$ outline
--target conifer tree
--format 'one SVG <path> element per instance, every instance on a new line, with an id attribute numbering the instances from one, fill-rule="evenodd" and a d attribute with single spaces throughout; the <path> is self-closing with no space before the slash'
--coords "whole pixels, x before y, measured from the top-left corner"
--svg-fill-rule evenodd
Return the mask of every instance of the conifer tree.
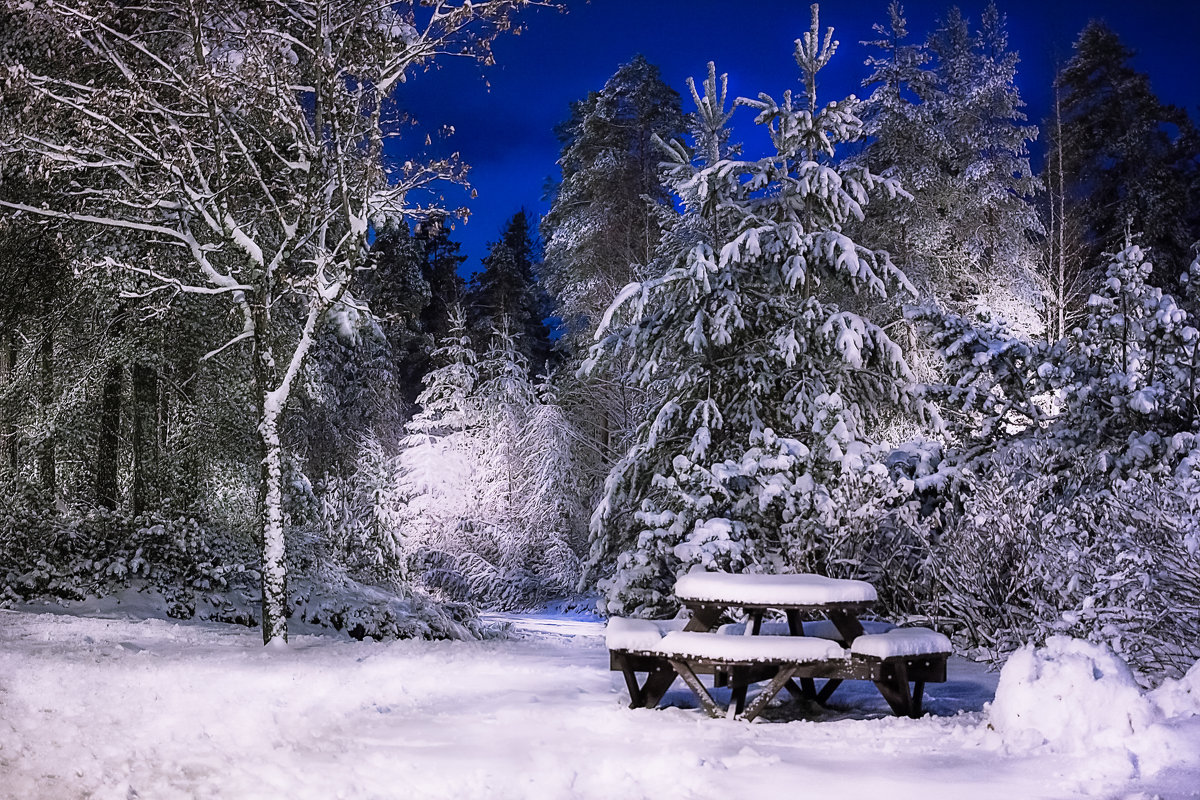
<path id="1" fill-rule="evenodd" d="M 796 44 L 795 57 L 805 85 L 801 94 L 739 100 L 768 131 L 776 153 L 757 161 L 724 160 L 696 167 L 682 144 L 673 144 L 670 183 L 723 236 L 715 243 L 699 241 L 654 278 L 628 285 L 609 308 L 587 366 L 590 370 L 626 369 L 643 385 L 667 370 L 666 395 L 639 430 L 634 444 L 612 472 L 593 520 L 592 567 L 610 573 L 601 583 L 608 612 L 654 614 L 670 611 L 673 580 L 693 566 L 726 571 L 830 570 L 830 532 L 844 523 L 850 495 L 883 480 L 873 453 L 870 425 L 886 408 L 925 415 L 900 349 L 876 323 L 829 300 L 840 290 L 886 298 L 889 286 L 913 293 L 911 285 L 885 252 L 865 249 L 842 233 L 848 220 L 862 217 L 870 192 L 897 193 L 898 185 L 863 168 L 836 164 L 836 147 L 862 137 L 856 99 L 820 105 L 816 93 L 817 75 L 837 49 L 830 28 L 822 36 L 814 4 L 811 29 Z"/>
<path id="2" fill-rule="evenodd" d="M 545 277 L 547 288 L 558 304 L 557 313 L 566 323 L 568 340 L 589 336 L 614 293 L 652 262 L 661 230 L 653 206 L 667 202 L 658 174 L 660 156 L 653 142 L 654 135 L 668 140 L 683 133 L 686 126 L 678 94 L 664 83 L 657 68 L 640 55 L 614 72 L 603 89 L 572 105 L 571 115 L 558 132 L 563 145 L 559 161 L 563 174 L 542 227 L 546 245 Z"/>
<path id="3" fill-rule="evenodd" d="M 475 275 L 466 295 L 466 303 L 469 307 L 474 329 L 486 333 L 506 327 L 510 328 L 522 353 L 534 369 L 540 369 L 549 355 L 549 333 L 543 322 L 550 314 L 545 293 L 537 279 L 538 246 L 526 212 L 522 209 L 507 222 L 499 240 L 491 244 L 488 255 L 483 259 L 484 270 Z"/>
<path id="4" fill-rule="evenodd" d="M 863 85 L 873 88 L 863 110 L 869 142 L 860 159 L 871 169 L 899 178 L 912 197 L 879 203 L 879 213 L 854 228 L 866 242 L 887 246 L 922 291 L 960 308 L 974 306 L 982 295 L 1009 314 L 1019 314 L 1027 326 L 1037 325 L 1032 310 L 1035 256 L 1031 238 L 1042 229 L 1032 201 L 1038 187 L 1030 166 L 1027 147 L 1038 131 L 1025 123 L 1024 106 L 1015 83 L 1017 54 L 1008 49 L 1005 20 L 992 3 L 985 8 L 978 33 L 972 34 L 970 24 L 957 7 L 952 7 L 925 45 L 910 43 L 902 7 L 896 2 L 889 7 L 889 24 L 874 26 L 879 39 L 866 43 L 878 51 L 867 62 L 873 71 Z"/>
<path id="5" fill-rule="evenodd" d="M 1066 176 L 1068 205 L 1075 207 L 1085 223 L 1091 247 L 1085 260 L 1094 261 L 1100 252 L 1121 250 L 1127 231 L 1141 231 L 1146 245 L 1156 253 L 1161 264 L 1179 264 L 1191 257 L 1190 247 L 1200 236 L 1194 209 L 1189 209 L 1189 187 L 1196 180 L 1198 148 L 1194 125 L 1183 110 L 1161 103 L 1152 91 L 1147 76 L 1130 65 L 1134 54 L 1104 22 L 1093 21 L 1084 28 L 1074 46 L 1075 52 L 1058 76 L 1062 108 L 1062 168 Z M 1170 289 L 1178 276 L 1171 271 L 1155 276 L 1156 282 Z"/>

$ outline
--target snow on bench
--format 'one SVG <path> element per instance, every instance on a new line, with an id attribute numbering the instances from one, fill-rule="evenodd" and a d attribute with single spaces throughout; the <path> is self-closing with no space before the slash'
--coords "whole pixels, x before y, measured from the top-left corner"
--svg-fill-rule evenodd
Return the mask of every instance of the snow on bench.
<path id="1" fill-rule="evenodd" d="M 675 594 L 680 600 L 735 606 L 816 606 L 841 603 L 873 603 L 878 598 L 874 587 L 865 581 L 836 579 L 810 574 L 736 574 L 709 572 L 691 572 L 678 579 L 675 586 Z"/>
<path id="2" fill-rule="evenodd" d="M 668 633 L 658 644 L 656 651 L 670 658 L 695 659 L 718 662 L 745 663 L 775 663 L 814 662 L 848 658 L 847 652 L 835 642 L 825 639 L 805 637 L 761 636 L 723 636 L 710 633 L 677 631 Z"/>
<path id="3" fill-rule="evenodd" d="M 868 634 L 857 637 L 851 645 L 850 650 L 854 655 L 880 659 L 903 658 L 930 655 L 949 655 L 952 651 L 951 643 L 945 635 L 929 629 L 921 628 L 895 628 L 885 633 Z"/>
<path id="4" fill-rule="evenodd" d="M 841 634 L 830 620 L 804 621 L 802 625 L 804 636 L 831 640 L 841 642 L 843 639 Z M 792 635 L 787 621 L 779 620 L 769 620 L 763 622 L 759 631 L 760 635 L 779 636 Z M 864 631 L 868 634 L 882 634 L 894 629 L 896 625 L 883 621 L 861 621 Z M 722 634 L 740 636 L 745 634 L 746 623 L 729 623 L 718 627 L 717 632 Z"/>
<path id="5" fill-rule="evenodd" d="M 655 651 L 664 635 L 674 631 L 681 631 L 689 620 L 683 619 L 659 620 L 650 620 L 616 617 L 610 617 L 605 630 L 606 645 L 609 650 L 632 651 Z"/>
<path id="6" fill-rule="evenodd" d="M 786 624 L 764 623 L 764 633 L 770 625 L 772 636 L 743 637 L 744 625 L 727 625 L 717 632 L 686 632 L 682 629 L 688 620 L 648 620 L 613 617 L 607 623 L 605 636 L 608 649 L 613 650 L 659 654 L 666 657 L 698 658 L 717 661 L 760 662 L 785 661 L 813 661 L 848 658 L 847 652 L 835 641 L 836 630 L 830 625 L 831 636 L 790 637 Z"/>

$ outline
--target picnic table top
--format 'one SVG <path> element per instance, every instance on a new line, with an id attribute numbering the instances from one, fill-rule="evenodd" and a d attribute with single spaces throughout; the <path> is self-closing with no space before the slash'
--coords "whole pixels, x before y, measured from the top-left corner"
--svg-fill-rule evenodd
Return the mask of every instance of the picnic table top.
<path id="1" fill-rule="evenodd" d="M 816 607 L 829 605 L 856 604 L 869 605 L 877 600 L 876 589 L 868 582 L 857 580 L 835 579 L 813 574 L 737 574 L 695 571 L 680 577 L 675 584 L 675 595 L 686 604 L 718 604 L 731 606 L 780 608 L 793 607 Z"/>

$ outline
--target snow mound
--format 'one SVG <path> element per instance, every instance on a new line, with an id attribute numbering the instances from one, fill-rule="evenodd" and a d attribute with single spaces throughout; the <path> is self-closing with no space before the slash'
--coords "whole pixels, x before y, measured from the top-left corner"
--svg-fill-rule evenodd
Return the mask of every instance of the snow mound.
<path id="1" fill-rule="evenodd" d="M 1180 679 L 1168 679 L 1160 687 L 1149 693 L 1149 698 L 1166 718 L 1174 719 L 1200 715 L 1200 662 L 1198 662 Z"/>
<path id="2" fill-rule="evenodd" d="M 1042 749 L 1057 753 L 1088 756 L 1093 763 L 1103 763 L 1106 771 L 1121 770 L 1131 777 L 1151 775 L 1179 759 L 1180 744 L 1166 725 L 1162 705 L 1177 701 L 1179 691 L 1195 698 L 1195 690 L 1200 684 L 1200 671 L 1193 670 L 1196 685 L 1188 684 L 1191 691 L 1174 689 L 1164 694 L 1161 702 L 1142 692 L 1128 666 L 1105 646 L 1061 636 L 1050 638 L 1044 648 L 1025 647 L 1015 652 L 1003 667 L 994 700 L 990 705 L 990 721 L 1011 753 Z"/>

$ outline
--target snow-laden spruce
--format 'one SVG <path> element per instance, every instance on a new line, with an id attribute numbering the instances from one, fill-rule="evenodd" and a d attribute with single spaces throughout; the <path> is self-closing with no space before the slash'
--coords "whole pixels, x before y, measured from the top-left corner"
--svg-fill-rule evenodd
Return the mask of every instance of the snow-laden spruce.
<path id="1" fill-rule="evenodd" d="M 863 132 L 855 98 L 820 106 L 816 96 L 816 75 L 837 49 L 829 28 L 822 37 L 814 4 L 811 30 L 796 42 L 795 57 L 804 80 L 803 92 L 738 100 L 768 132 L 776 153 L 756 161 L 740 161 L 723 151 L 724 93 L 711 69 L 703 98 L 694 89 L 702 160 L 695 165 L 682 143 L 666 146 L 665 176 L 685 209 L 663 241 L 677 253 L 663 275 L 625 287 L 606 314 L 585 370 L 625 370 L 644 386 L 661 380 L 665 395 L 628 452 L 611 473 L 593 520 L 592 568 L 607 575 L 600 583 L 608 613 L 661 615 L 675 606 L 670 592 L 676 578 L 696 566 L 711 570 L 776 572 L 855 570 L 832 563 L 831 538 L 846 535 L 894 490 L 870 434 L 873 423 L 893 413 L 936 421 L 918 393 L 900 347 L 870 318 L 854 311 L 861 301 L 885 299 L 890 288 L 913 294 L 913 287 L 885 252 L 863 249 L 842 232 L 847 221 L 862 218 L 870 193 L 901 194 L 899 185 L 862 169 L 837 164 L 836 146 L 857 141 Z"/>

